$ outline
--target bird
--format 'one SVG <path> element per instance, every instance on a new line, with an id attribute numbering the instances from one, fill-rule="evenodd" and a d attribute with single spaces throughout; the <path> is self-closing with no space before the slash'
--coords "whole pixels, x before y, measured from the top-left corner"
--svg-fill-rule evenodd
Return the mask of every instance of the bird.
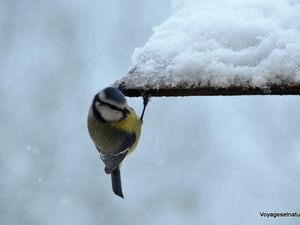
<path id="1" fill-rule="evenodd" d="M 101 160 L 104 162 L 105 167 L 104 169 L 105 173 L 111 175 L 112 189 L 117 196 L 124 198 L 122 188 L 120 168 L 122 162 L 125 158 L 128 155 L 136 148 L 141 134 L 141 129 L 143 122 L 144 113 L 149 99 L 146 95 L 143 95 L 144 101 L 144 106 L 141 117 L 139 119 L 133 108 L 129 106 L 125 97 L 119 88 L 113 87 L 106 87 L 95 95 L 89 110 L 87 122 L 88 132 L 100 155 Z"/>

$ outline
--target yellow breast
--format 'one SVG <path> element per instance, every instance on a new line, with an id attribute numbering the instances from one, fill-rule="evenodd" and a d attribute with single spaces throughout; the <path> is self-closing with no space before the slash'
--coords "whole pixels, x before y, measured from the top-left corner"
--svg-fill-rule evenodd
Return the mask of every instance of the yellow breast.
<path id="1" fill-rule="evenodd" d="M 130 113 L 127 117 L 127 118 L 119 122 L 112 122 L 111 126 L 121 130 L 123 130 L 129 133 L 133 133 L 133 131 L 136 135 L 136 140 L 134 145 L 129 149 L 128 154 L 130 154 L 135 148 L 139 140 L 141 132 L 141 128 L 142 122 L 137 116 L 134 110 L 132 109 L 131 108 Z"/>

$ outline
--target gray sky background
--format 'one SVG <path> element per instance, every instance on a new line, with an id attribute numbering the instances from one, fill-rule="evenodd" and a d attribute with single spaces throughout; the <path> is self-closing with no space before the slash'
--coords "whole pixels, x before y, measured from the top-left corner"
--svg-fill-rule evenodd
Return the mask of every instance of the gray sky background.
<path id="1" fill-rule="evenodd" d="M 94 94 L 123 76 L 131 65 L 130 59 L 134 48 L 142 46 L 151 35 L 153 27 L 167 19 L 171 13 L 171 4 L 168 0 L 158 1 L 131 1 L 73 0 L 35 1 L 0 0 L 0 146 L 0 224 L 10 225 L 99 224 L 164 225 L 195 224 L 299 224 L 299 218 L 283 218 L 269 219 L 260 217 L 259 211 L 273 212 L 300 211 L 299 194 L 300 176 L 300 137 L 299 97 L 215 97 L 159 98 L 152 99 L 146 112 L 141 139 L 136 151 L 125 160 L 122 167 L 122 176 L 125 199 L 121 199 L 113 195 L 109 176 L 104 174 L 103 165 L 87 133 L 86 118 L 89 106 Z M 142 99 L 128 99 L 139 114 L 142 108 Z"/>

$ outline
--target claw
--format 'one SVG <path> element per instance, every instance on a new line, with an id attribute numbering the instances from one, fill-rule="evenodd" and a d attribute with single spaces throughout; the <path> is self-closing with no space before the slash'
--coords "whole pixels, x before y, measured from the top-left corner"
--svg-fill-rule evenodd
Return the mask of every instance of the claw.
<path id="1" fill-rule="evenodd" d="M 126 85 L 125 82 L 123 82 L 119 84 L 118 89 L 123 93 L 124 90 Z"/>
<path id="2" fill-rule="evenodd" d="M 144 116 L 145 110 L 149 102 L 150 97 L 148 93 L 144 90 L 142 90 L 143 104 L 143 109 L 142 114 L 140 118 L 141 122 L 142 121 Z"/>

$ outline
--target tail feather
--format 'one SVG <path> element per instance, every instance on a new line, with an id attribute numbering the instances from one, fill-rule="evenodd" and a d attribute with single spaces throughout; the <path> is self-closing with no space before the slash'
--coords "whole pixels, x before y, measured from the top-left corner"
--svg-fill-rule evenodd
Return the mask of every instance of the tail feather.
<path id="1" fill-rule="evenodd" d="M 117 168 L 113 170 L 111 174 L 112 188 L 114 193 L 118 196 L 122 198 L 124 198 L 122 191 L 121 176 L 119 167 L 117 167 Z"/>

